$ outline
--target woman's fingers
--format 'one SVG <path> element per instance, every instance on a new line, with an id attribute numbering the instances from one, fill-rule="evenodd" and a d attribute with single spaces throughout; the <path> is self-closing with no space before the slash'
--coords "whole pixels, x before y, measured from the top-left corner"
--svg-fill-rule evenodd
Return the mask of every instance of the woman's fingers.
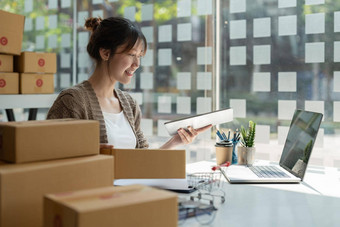
<path id="1" fill-rule="evenodd" d="M 187 131 L 185 129 L 181 128 L 178 132 L 179 135 L 183 143 L 187 144 L 191 142 L 192 140 L 189 138 L 191 137 Z"/>
<path id="2" fill-rule="evenodd" d="M 186 137 L 183 135 L 182 130 L 184 129 L 179 129 L 178 132 L 178 134 L 181 140 L 185 145 L 186 143 Z"/>
<path id="3" fill-rule="evenodd" d="M 198 131 L 193 128 L 194 127 L 188 126 L 188 128 L 189 132 L 193 135 L 191 136 L 197 136 L 198 135 Z"/>
<path id="4" fill-rule="evenodd" d="M 181 128 L 178 130 L 178 134 L 181 140 L 184 144 L 188 144 L 192 142 L 196 137 L 199 133 L 203 132 L 211 128 L 212 126 L 213 125 L 208 125 L 198 129 L 195 129 L 191 126 L 189 126 L 185 129 Z"/>
<path id="5" fill-rule="evenodd" d="M 115 147 L 113 145 L 107 144 L 100 144 L 100 149 L 112 149 Z"/>
<path id="6" fill-rule="evenodd" d="M 211 124 L 197 129 L 195 130 L 199 133 L 200 133 L 205 131 L 211 128 L 213 126 Z"/>

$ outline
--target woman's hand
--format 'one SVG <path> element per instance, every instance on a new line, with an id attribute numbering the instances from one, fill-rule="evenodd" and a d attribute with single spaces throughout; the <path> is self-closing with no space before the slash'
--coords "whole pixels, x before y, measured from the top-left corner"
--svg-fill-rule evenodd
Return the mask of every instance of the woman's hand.
<path id="1" fill-rule="evenodd" d="M 192 143 L 197 136 L 199 134 L 211 128 L 212 126 L 213 125 L 208 125 L 201 128 L 195 129 L 193 127 L 189 126 L 185 129 L 181 128 L 177 130 L 177 134 L 173 136 L 170 140 L 161 147 L 161 149 L 170 149 L 176 146 L 181 145 L 188 144 Z"/>
<path id="2" fill-rule="evenodd" d="M 100 153 L 102 153 L 102 150 L 109 149 L 113 149 L 114 147 L 114 146 L 109 144 L 105 144 L 101 143 L 100 146 Z"/>
<path id="3" fill-rule="evenodd" d="M 211 125 L 209 125 L 204 127 L 197 129 L 192 128 L 194 127 L 188 126 L 187 129 L 179 128 L 181 129 L 177 130 L 178 132 L 178 134 L 176 136 L 178 135 L 180 138 L 182 143 L 184 144 L 188 144 L 192 142 L 193 142 L 197 135 L 202 132 L 207 130 L 207 129 L 211 128 Z"/>

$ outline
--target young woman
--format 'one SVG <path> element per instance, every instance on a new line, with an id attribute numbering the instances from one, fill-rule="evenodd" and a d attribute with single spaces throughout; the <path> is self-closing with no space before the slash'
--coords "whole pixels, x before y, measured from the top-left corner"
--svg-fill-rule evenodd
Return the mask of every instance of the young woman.
<path id="1" fill-rule="evenodd" d="M 126 19 L 118 17 L 111 17 L 103 20 L 100 18 L 88 18 L 85 23 L 85 28 L 91 31 L 91 36 L 87 48 L 88 53 L 96 64 L 94 72 L 89 79 L 73 87 L 67 89 L 61 92 L 50 109 L 47 116 L 48 119 L 70 118 L 98 120 L 100 123 L 100 136 L 101 148 L 111 147 L 122 148 L 147 148 L 149 145 L 142 132 L 140 127 L 141 117 L 141 112 L 139 106 L 136 102 L 128 93 L 114 87 L 116 83 L 128 84 L 133 76 L 135 71 L 139 68 L 141 57 L 145 55 L 147 48 L 147 43 L 145 37 L 138 28 L 133 23 Z M 177 134 L 162 146 L 161 149 L 170 149 L 178 145 L 191 143 L 197 135 L 197 134 L 210 128 L 211 125 L 198 129 L 194 130 L 191 126 L 186 129 L 179 129 Z"/>

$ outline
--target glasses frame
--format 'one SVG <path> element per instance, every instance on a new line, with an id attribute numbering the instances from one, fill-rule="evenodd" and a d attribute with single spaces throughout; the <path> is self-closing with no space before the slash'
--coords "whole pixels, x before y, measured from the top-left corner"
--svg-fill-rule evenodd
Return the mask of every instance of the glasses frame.
<path id="1" fill-rule="evenodd" d="M 214 221 L 216 214 L 217 208 L 213 205 L 213 201 L 208 201 L 208 203 L 202 203 L 201 201 L 197 201 L 193 200 L 191 195 L 190 200 L 179 201 L 178 206 L 179 215 L 178 218 L 178 225 L 181 225 L 185 223 L 187 218 L 195 217 L 196 221 L 200 223 L 201 224 L 205 225 L 209 224 Z M 208 214 L 208 216 L 205 216 L 205 214 Z"/>

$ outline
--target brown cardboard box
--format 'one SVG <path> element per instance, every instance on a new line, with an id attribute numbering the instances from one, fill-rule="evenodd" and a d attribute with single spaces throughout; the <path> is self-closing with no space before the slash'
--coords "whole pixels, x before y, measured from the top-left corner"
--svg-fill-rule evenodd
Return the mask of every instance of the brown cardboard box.
<path id="1" fill-rule="evenodd" d="M 0 94 L 18 94 L 19 92 L 19 74 L 17 73 L 0 73 Z"/>
<path id="2" fill-rule="evenodd" d="M 65 195 L 46 195 L 44 201 L 44 227 L 62 226 L 67 227 L 95 227 L 93 226 L 108 227 L 114 226 L 121 227 L 177 227 L 178 219 L 177 194 L 166 191 L 138 185 L 118 187 L 109 187 L 97 189 L 75 192 Z"/>
<path id="3" fill-rule="evenodd" d="M 14 68 L 15 66 L 15 71 L 22 73 L 56 73 L 56 54 L 54 53 L 50 53 L 30 52 L 22 52 L 20 56 L 16 56 L 15 59 Z"/>
<path id="4" fill-rule="evenodd" d="M 41 162 L 21 164 L 10 164 L 0 163 L 0 227 L 17 227 L 21 226 L 30 227 L 43 227 L 43 196 L 48 193 L 61 193 L 69 191 L 88 189 L 111 186 L 112 182 L 113 161 L 111 156 L 95 155 L 78 158 L 74 158 Z"/>
<path id="5" fill-rule="evenodd" d="M 54 93 L 54 75 L 52 74 L 39 74 L 25 73 L 21 73 L 20 76 L 20 93 L 23 94 L 39 94 Z"/>
<path id="6" fill-rule="evenodd" d="M 13 55 L 6 55 L 0 54 L 0 72 L 13 72 Z"/>
<path id="7" fill-rule="evenodd" d="M 0 22 L 1 20 L 0 27 L 0 53 L 4 53 L 16 55 L 20 55 L 22 44 L 24 28 L 24 23 L 25 17 L 21 15 L 11 13 L 1 10 L 0 11 Z"/>
<path id="8" fill-rule="evenodd" d="M 0 159 L 5 161 L 19 163 L 48 160 L 61 158 L 65 158 L 88 155 L 99 154 L 99 122 L 94 120 L 59 119 L 54 120 L 33 121 L 11 122 L 4 122 L 0 123 Z"/>
<path id="9" fill-rule="evenodd" d="M 185 150 L 173 150 L 151 149 L 102 149 L 101 152 L 103 154 L 113 155 L 115 157 L 114 162 L 114 169 L 115 167 L 114 176 L 115 179 L 150 179 L 173 178 L 186 178 L 186 171 L 185 167 L 186 165 Z"/>

